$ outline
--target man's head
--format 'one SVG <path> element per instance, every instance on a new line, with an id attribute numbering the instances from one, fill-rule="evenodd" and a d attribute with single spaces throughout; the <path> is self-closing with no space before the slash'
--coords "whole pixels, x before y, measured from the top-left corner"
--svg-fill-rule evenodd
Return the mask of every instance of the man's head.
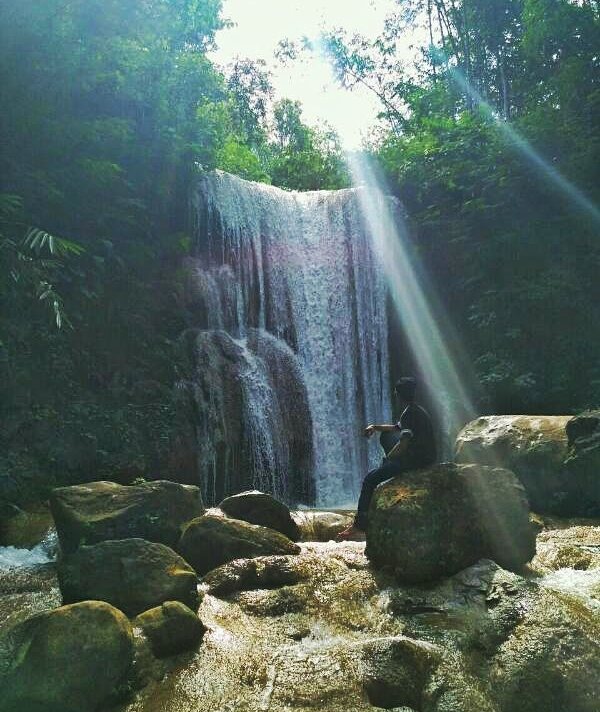
<path id="1" fill-rule="evenodd" d="M 401 377 L 396 383 L 394 387 L 394 393 L 402 402 L 410 403 L 414 401 L 417 382 L 414 377 Z"/>

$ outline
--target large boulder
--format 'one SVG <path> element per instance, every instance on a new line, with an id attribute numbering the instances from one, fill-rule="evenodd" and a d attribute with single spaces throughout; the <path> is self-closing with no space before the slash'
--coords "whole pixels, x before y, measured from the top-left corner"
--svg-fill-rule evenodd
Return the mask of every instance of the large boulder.
<path id="1" fill-rule="evenodd" d="M 203 513 L 204 509 L 199 489 L 195 486 L 183 485 L 168 481 L 155 481 L 138 485 L 124 486 L 113 482 L 101 481 L 76 486 L 57 488 L 52 491 L 50 502 L 62 549 L 66 552 L 74 551 L 80 544 L 92 544 L 107 540 L 141 538 L 165 544 L 174 547 L 180 536 L 183 525 Z"/>
<path id="2" fill-rule="evenodd" d="M 128 620 L 120 611 L 106 603 L 98 601 L 86 601 L 39 614 L 17 625 L 6 634 L 0 645 L 0 712 L 93 712 L 113 698 L 125 681 L 131 668 L 134 648 L 132 630 Z"/>
<path id="3" fill-rule="evenodd" d="M 134 624 L 142 629 L 149 641 L 154 655 L 158 658 L 167 657 L 196 648 L 204 635 L 206 629 L 196 614 L 189 608 L 178 601 L 168 601 L 159 606 L 146 611 L 135 618 Z"/>
<path id="4" fill-rule="evenodd" d="M 282 554 L 297 554 L 301 549 L 289 539 L 277 531 L 234 519 L 213 515 L 205 515 L 190 522 L 184 530 L 177 549 L 201 576 L 221 565 L 239 558 L 249 558 Z"/>
<path id="5" fill-rule="evenodd" d="M 507 468 L 517 475 L 525 487 L 533 511 L 559 514 L 563 516 L 590 516 L 600 513 L 600 413 L 591 413 L 574 418 L 570 416 L 534 416 L 502 415 L 481 417 L 467 424 L 457 436 L 455 458 L 458 463 L 474 463 Z"/>
<path id="6" fill-rule="evenodd" d="M 591 607 L 582 599 L 558 590 L 552 590 L 541 587 L 538 595 L 528 607 L 527 612 L 492 659 L 489 668 L 489 679 L 499 709 L 505 712 L 596 712 L 600 709 L 600 617 L 596 608 Z"/>
<path id="7" fill-rule="evenodd" d="M 506 469 L 474 465 L 459 465 L 444 463 L 426 469 L 408 472 L 381 485 L 374 493 L 369 512 L 366 554 L 374 566 L 391 566 L 402 581 L 424 582 L 451 575 L 483 558 L 491 558 L 504 568 L 518 570 L 535 555 L 535 531 L 529 520 L 527 500 L 522 486 L 514 474 Z"/>
<path id="8" fill-rule="evenodd" d="M 167 546 L 139 539 L 127 539 L 104 542 L 90 546 L 81 546 L 78 550 L 61 561 L 58 568 L 59 582 L 64 602 L 68 603 L 90 599 L 107 601 L 131 617 L 170 600 L 179 601 L 194 609 L 198 608 L 197 576 L 191 566 Z"/>
<path id="9" fill-rule="evenodd" d="M 255 490 L 240 493 L 226 498 L 220 503 L 219 508 L 230 517 L 273 529 L 283 534 L 293 541 L 297 541 L 300 537 L 300 532 L 296 523 L 292 518 L 289 508 L 271 495 Z"/>

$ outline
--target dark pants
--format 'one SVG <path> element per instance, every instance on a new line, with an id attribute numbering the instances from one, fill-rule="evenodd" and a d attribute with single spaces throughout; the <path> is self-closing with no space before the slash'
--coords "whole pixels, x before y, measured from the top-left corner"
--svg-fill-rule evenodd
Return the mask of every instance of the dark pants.
<path id="1" fill-rule="evenodd" d="M 357 512 L 354 523 L 355 527 L 361 530 L 366 531 L 368 511 L 372 496 L 377 486 L 383 482 L 409 470 L 417 469 L 418 465 L 407 459 L 400 456 L 394 459 L 384 460 L 381 466 L 369 472 L 364 479 L 358 503 Z"/>

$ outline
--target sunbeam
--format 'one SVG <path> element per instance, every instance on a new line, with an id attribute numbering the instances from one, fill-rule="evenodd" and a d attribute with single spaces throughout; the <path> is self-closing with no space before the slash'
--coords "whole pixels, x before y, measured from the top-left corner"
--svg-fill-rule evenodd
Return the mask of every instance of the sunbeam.
<path id="1" fill-rule="evenodd" d="M 474 403 L 477 388 L 473 370 L 467 357 L 463 353 L 456 354 L 457 341 L 453 337 L 448 318 L 439 304 L 411 245 L 408 227 L 398 206 L 394 206 L 393 199 L 385 195 L 384 184 L 366 154 L 348 154 L 347 161 L 354 185 L 362 188 L 358 193 L 364 219 L 386 277 L 390 295 L 403 329 L 406 340 L 427 383 L 439 402 L 444 418 L 443 428 L 447 440 L 451 441 L 461 427 L 477 413 Z M 448 455 L 450 442 L 446 442 L 442 450 Z"/>
<path id="2" fill-rule="evenodd" d="M 531 144 L 507 122 L 502 119 L 484 99 L 465 77 L 462 72 L 455 67 L 448 65 L 448 69 L 453 80 L 465 93 L 471 97 L 484 116 L 493 122 L 506 140 L 508 147 L 522 155 L 537 169 L 540 176 L 551 186 L 567 198 L 596 224 L 600 226 L 600 209 L 578 188 L 568 180 L 564 176 L 533 148 Z"/>

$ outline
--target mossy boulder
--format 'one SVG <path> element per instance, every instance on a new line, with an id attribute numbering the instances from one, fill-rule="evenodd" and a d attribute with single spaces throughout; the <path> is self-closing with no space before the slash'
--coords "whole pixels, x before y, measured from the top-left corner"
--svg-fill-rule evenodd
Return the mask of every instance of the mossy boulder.
<path id="1" fill-rule="evenodd" d="M 282 554 L 296 554 L 300 552 L 300 548 L 280 532 L 264 527 L 251 524 L 247 522 L 215 515 L 205 515 L 190 522 L 185 528 L 177 549 L 201 576 L 221 565 L 240 558 L 250 558 Z"/>
<path id="2" fill-rule="evenodd" d="M 0 712 L 95 712 L 115 696 L 126 680 L 132 664 L 134 645 L 131 625 L 123 613 L 107 603 L 99 601 L 86 601 L 39 614 L 17 625 L 6 633 L 0 645 Z"/>
<path id="3" fill-rule="evenodd" d="M 388 709 L 400 707 L 409 707 L 418 710 L 422 709 L 424 692 L 432 672 L 440 662 L 441 650 L 436 646 L 430 643 L 401 636 L 390 638 L 383 638 L 367 643 L 363 649 L 363 657 L 365 672 L 363 684 L 369 700 L 373 706 Z"/>
<path id="4" fill-rule="evenodd" d="M 107 601 L 123 611 L 130 617 L 168 601 L 180 601 L 191 608 L 198 609 L 197 575 L 190 565 L 171 549 L 165 545 L 134 538 L 125 540 L 107 541 L 90 546 L 83 546 L 59 562 L 58 570 L 59 582 L 64 602 L 69 603 L 90 599 Z"/>
<path id="5" fill-rule="evenodd" d="M 206 630 L 196 613 L 179 601 L 168 601 L 159 606 L 146 611 L 135 618 L 134 625 L 141 628 L 149 641 L 153 652 L 157 659 L 170 656 L 194 649 L 199 645 Z"/>
<path id="6" fill-rule="evenodd" d="M 102 541 L 132 538 L 141 538 L 174 547 L 179 539 L 183 525 L 204 512 L 200 491 L 197 487 L 166 481 L 157 481 L 128 486 L 106 481 L 101 481 L 76 486 L 57 488 L 51 494 L 50 503 L 62 549 L 66 552 L 72 552 L 81 544 L 94 544 Z"/>
<path id="7" fill-rule="evenodd" d="M 297 541 L 300 537 L 300 532 L 296 523 L 292 518 L 289 508 L 284 504 L 269 494 L 254 490 L 240 493 L 226 498 L 219 504 L 219 508 L 228 516 L 233 518 L 273 529 L 283 534 L 293 541 Z"/>
<path id="8" fill-rule="evenodd" d="M 577 426 L 573 427 L 573 416 L 540 416 L 496 415 L 481 417 L 467 424 L 459 434 L 456 441 L 455 458 L 458 463 L 474 463 L 510 469 L 517 475 L 525 487 L 531 507 L 536 512 L 553 513 L 565 516 L 583 516 L 590 512 L 592 500 L 600 507 L 600 477 L 590 478 L 587 469 L 586 456 L 582 455 L 578 459 L 573 459 L 568 431 L 579 434 Z M 571 452 L 570 465 L 566 464 Z"/>
<path id="9" fill-rule="evenodd" d="M 529 510 L 523 487 L 513 473 L 501 468 L 445 463 L 421 470 L 408 472 L 381 485 L 374 493 L 369 512 L 366 555 L 376 567 L 391 567 L 401 581 L 424 582 L 451 575 L 483 558 L 492 559 L 505 569 L 518 570 L 535 555 L 535 531 L 529 520 Z"/>
<path id="10" fill-rule="evenodd" d="M 542 589 L 534 603 L 492 660 L 489 670 L 490 682 L 499 708 L 504 712 L 595 712 L 600 708 L 600 619 L 597 612 L 575 597 L 559 591 Z"/>

